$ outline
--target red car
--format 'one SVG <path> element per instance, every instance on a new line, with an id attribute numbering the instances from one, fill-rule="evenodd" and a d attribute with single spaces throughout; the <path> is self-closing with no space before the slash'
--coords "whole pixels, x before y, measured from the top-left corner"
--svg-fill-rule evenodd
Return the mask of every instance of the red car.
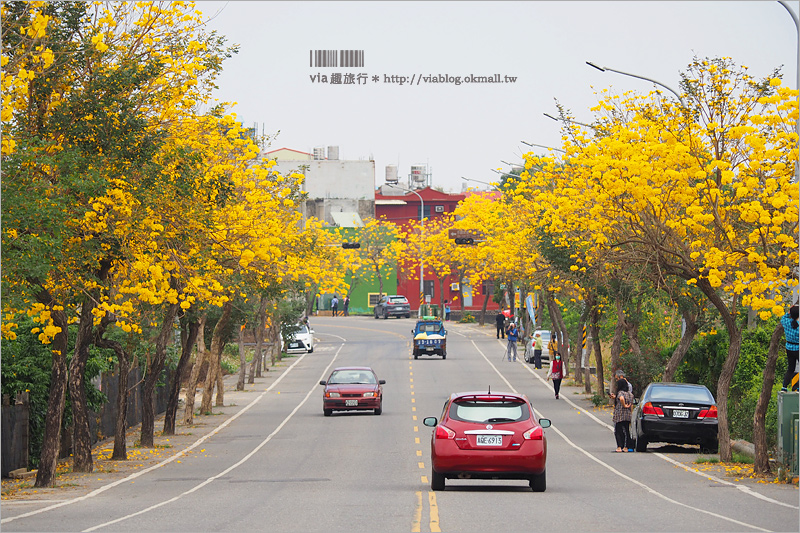
<path id="1" fill-rule="evenodd" d="M 385 380 L 379 380 L 373 370 L 369 367 L 340 367 L 334 369 L 327 381 L 319 381 L 325 387 L 323 395 L 323 416 L 330 416 L 334 411 L 355 410 L 374 410 L 374 415 L 380 415 L 382 411 L 382 389 L 381 385 L 385 384 Z"/>
<path id="2" fill-rule="evenodd" d="M 543 418 L 537 419 L 526 396 L 511 393 L 475 392 L 453 393 L 445 404 L 441 418 L 428 417 L 423 420 L 424 425 L 435 428 L 431 438 L 431 452 L 432 468 L 431 487 L 433 491 L 444 490 L 446 478 L 471 479 L 527 479 L 533 491 L 542 492 L 546 490 L 546 466 L 547 444 L 543 429 L 551 425 L 551 420 Z"/>

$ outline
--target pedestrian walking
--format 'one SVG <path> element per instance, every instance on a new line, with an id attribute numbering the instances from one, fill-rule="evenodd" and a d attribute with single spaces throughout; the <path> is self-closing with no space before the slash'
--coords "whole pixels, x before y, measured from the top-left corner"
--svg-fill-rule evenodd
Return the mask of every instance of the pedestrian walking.
<path id="1" fill-rule="evenodd" d="M 798 305 L 793 305 L 786 314 L 781 319 L 786 340 L 785 345 L 787 357 L 787 368 L 783 380 L 782 391 L 787 391 L 791 383 L 793 377 L 797 370 L 799 342 L 798 316 L 800 315 Z"/>
<path id="2" fill-rule="evenodd" d="M 548 343 L 548 353 L 549 353 L 551 357 L 557 350 L 558 352 L 558 345 L 555 331 L 551 331 L 550 339 Z"/>
<path id="3" fill-rule="evenodd" d="M 496 329 L 497 339 L 501 338 L 505 339 L 505 316 L 502 312 L 502 310 L 498 310 L 498 312 L 495 318 L 496 324 Z"/>
<path id="4" fill-rule="evenodd" d="M 541 357 L 542 355 L 543 342 L 541 336 L 542 335 L 538 332 L 534 334 L 533 353 L 533 362 L 536 369 L 541 369 L 542 367 Z"/>
<path id="5" fill-rule="evenodd" d="M 450 319 L 451 312 L 451 308 L 449 300 L 445 300 L 444 302 L 445 320 L 445 321 L 449 321 Z"/>
<path id="6" fill-rule="evenodd" d="M 548 381 L 552 378 L 555 395 L 555 399 L 559 399 L 560 388 L 563 377 L 563 363 L 561 359 L 561 354 L 555 350 L 553 358 L 551 361 L 549 370 L 547 376 Z"/>
<path id="7" fill-rule="evenodd" d="M 631 411 L 633 403 L 633 396 L 627 389 L 628 382 L 624 379 L 617 380 L 617 394 L 611 393 L 610 397 L 614 399 L 614 409 L 612 419 L 615 425 L 614 431 L 617 447 L 615 452 L 624 452 L 633 451 L 633 442 L 630 433 Z"/>
<path id="8" fill-rule="evenodd" d="M 512 361 L 512 351 L 513 353 L 513 361 L 517 361 L 517 350 L 516 345 L 518 338 L 519 333 L 515 323 L 511 322 L 506 331 L 508 342 L 507 346 L 506 355 L 508 361 Z"/>
<path id="9" fill-rule="evenodd" d="M 350 300 L 349 295 L 346 295 L 346 296 L 343 301 L 343 316 L 349 316 L 349 306 Z"/>
<path id="10" fill-rule="evenodd" d="M 334 317 L 336 317 L 338 312 L 338 299 L 337 295 L 334 295 L 331 301 L 331 305 L 332 315 Z"/>

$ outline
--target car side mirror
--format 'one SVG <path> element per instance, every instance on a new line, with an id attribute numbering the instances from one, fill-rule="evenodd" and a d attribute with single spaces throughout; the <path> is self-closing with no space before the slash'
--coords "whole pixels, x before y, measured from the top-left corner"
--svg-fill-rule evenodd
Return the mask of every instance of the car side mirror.
<path id="1" fill-rule="evenodd" d="M 539 425 L 543 428 L 547 428 L 551 426 L 551 419 L 541 418 L 539 420 Z"/>
<path id="2" fill-rule="evenodd" d="M 638 405 L 639 401 L 638 399 L 634 398 L 633 403 L 634 405 Z"/>
<path id="3" fill-rule="evenodd" d="M 434 427 L 436 426 L 438 421 L 436 417 L 427 417 L 423 419 L 423 425 L 430 427 Z"/>
<path id="4" fill-rule="evenodd" d="M 416 332 L 415 331 L 413 328 L 411 331 L 412 334 Z"/>
<path id="5" fill-rule="evenodd" d="M 382 379 L 381 379 L 377 382 L 381 385 L 386 384 L 386 380 Z"/>
<path id="6" fill-rule="evenodd" d="M 325 386 L 327 384 L 326 381 L 323 380 L 319 382 L 319 384 Z"/>

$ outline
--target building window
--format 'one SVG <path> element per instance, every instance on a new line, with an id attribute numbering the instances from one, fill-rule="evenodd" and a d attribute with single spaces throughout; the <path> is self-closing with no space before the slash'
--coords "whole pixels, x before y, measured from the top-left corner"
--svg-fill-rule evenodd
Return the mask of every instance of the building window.
<path id="1" fill-rule="evenodd" d="M 424 207 L 424 218 L 430 218 L 431 214 L 431 206 L 427 204 Z M 417 218 L 421 217 L 420 216 L 420 208 L 418 205 L 417 214 Z"/>

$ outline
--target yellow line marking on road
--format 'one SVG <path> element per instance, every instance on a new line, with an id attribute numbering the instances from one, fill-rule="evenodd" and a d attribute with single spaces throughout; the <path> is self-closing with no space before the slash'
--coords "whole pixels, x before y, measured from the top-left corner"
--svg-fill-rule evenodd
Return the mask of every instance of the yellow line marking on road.
<path id="1" fill-rule="evenodd" d="M 413 516 L 412 523 L 412 533 L 419 533 L 421 530 L 422 502 L 422 496 L 421 491 L 416 491 L 415 495 L 416 499 L 416 503 Z"/>
<path id="2" fill-rule="evenodd" d="M 413 381 L 413 378 L 410 378 L 410 382 L 413 383 L 414 379 Z"/>
<path id="3" fill-rule="evenodd" d="M 421 481 L 424 485 L 425 484 L 429 483 L 427 476 L 423 476 L 425 475 L 421 476 Z"/>
<path id="4" fill-rule="evenodd" d="M 424 469 L 425 467 L 424 463 L 422 462 L 418 462 L 418 465 L 420 469 Z"/>
<path id="5" fill-rule="evenodd" d="M 436 496 L 433 491 L 429 491 L 428 494 L 429 498 L 430 516 L 430 532 L 441 532 L 439 521 L 438 506 L 436 500 Z"/>
<path id="6" fill-rule="evenodd" d="M 418 432 L 419 431 L 418 426 L 414 426 L 414 432 Z"/>
<path id="7" fill-rule="evenodd" d="M 415 412 L 416 411 L 416 407 L 412 407 L 412 411 Z"/>
<path id="8" fill-rule="evenodd" d="M 413 376 L 413 372 L 410 372 L 410 375 Z"/>
<path id="9" fill-rule="evenodd" d="M 422 452 L 421 450 L 417 450 L 416 453 L 417 456 L 422 456 Z"/>
<path id="10" fill-rule="evenodd" d="M 417 416 L 416 415 L 412 415 L 412 419 L 415 421 L 417 420 Z"/>
<path id="11" fill-rule="evenodd" d="M 413 383 L 412 385 L 411 383 L 410 388 L 413 389 L 414 387 Z M 412 393 L 413 395 L 413 392 Z"/>
<path id="12" fill-rule="evenodd" d="M 420 444 L 420 440 L 419 437 L 415 437 L 415 442 L 416 444 Z"/>
<path id="13" fill-rule="evenodd" d="M 415 403 L 415 399 L 413 397 L 411 400 L 412 403 Z"/>

